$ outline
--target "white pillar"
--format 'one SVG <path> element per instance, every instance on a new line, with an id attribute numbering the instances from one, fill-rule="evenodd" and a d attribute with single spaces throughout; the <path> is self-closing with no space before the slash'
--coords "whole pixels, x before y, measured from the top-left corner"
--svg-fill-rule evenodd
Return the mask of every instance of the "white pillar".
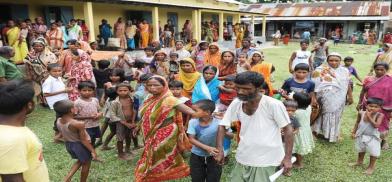
<path id="1" fill-rule="evenodd" d="M 201 35 L 202 31 L 201 27 L 202 29 L 202 22 L 203 24 L 202 19 L 202 11 L 200 10 L 199 9 L 197 14 L 198 24 L 198 31 L 197 38 L 200 42 L 201 41 L 201 37 L 202 37 Z"/>
<path id="2" fill-rule="evenodd" d="M 251 25 L 252 29 L 251 36 L 252 34 L 252 39 L 254 39 L 255 35 L 255 19 L 253 14 L 251 17 Z"/>
<path id="3" fill-rule="evenodd" d="M 201 41 L 199 37 L 197 36 L 200 34 L 199 29 L 200 25 L 201 26 L 198 19 L 198 10 L 196 9 L 197 10 L 192 10 L 192 24 L 193 38 L 198 39 L 196 40 Z"/>
<path id="4" fill-rule="evenodd" d="M 223 33 L 224 29 L 223 26 L 224 26 L 223 24 L 224 20 L 224 16 L 223 12 L 220 12 L 219 15 L 219 41 L 223 41 L 224 40 Z"/>
<path id="5" fill-rule="evenodd" d="M 93 11 L 92 2 L 84 2 L 83 5 L 84 17 L 87 27 L 88 25 L 89 33 L 89 41 L 95 41 L 96 36 L 95 35 L 95 29 L 94 22 Z"/>
<path id="6" fill-rule="evenodd" d="M 266 15 L 263 15 L 262 24 L 262 37 L 265 42 L 266 40 Z"/>
<path id="7" fill-rule="evenodd" d="M 152 10 L 152 18 L 153 34 L 153 40 L 159 40 L 159 14 L 158 7 L 153 7 Z"/>

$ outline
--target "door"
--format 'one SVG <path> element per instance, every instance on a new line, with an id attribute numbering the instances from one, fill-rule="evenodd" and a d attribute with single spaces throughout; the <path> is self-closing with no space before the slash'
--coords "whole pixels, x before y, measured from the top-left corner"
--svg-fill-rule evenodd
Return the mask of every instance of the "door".
<path id="1" fill-rule="evenodd" d="M 179 28 L 178 21 L 178 14 L 174 12 L 168 12 L 167 14 L 167 18 L 169 21 L 170 19 L 174 27 L 174 30 L 177 34 L 178 30 L 178 26 Z"/>
<path id="2" fill-rule="evenodd" d="M 28 14 L 28 6 L 26 5 L 15 5 L 17 4 L 9 6 L 11 7 L 11 15 L 12 19 L 17 20 L 24 20 L 28 18 L 29 17 Z"/>
<path id="3" fill-rule="evenodd" d="M 68 24 L 71 19 L 73 19 L 73 9 L 72 7 L 64 6 L 46 6 L 44 9 L 44 13 L 46 24 L 49 25 L 51 21 L 55 21 L 59 20 L 63 21 L 64 24 Z"/>
<path id="4" fill-rule="evenodd" d="M 143 11 L 142 14 L 143 19 L 148 20 L 146 21 L 150 24 L 152 24 L 152 12 L 148 11 Z"/>

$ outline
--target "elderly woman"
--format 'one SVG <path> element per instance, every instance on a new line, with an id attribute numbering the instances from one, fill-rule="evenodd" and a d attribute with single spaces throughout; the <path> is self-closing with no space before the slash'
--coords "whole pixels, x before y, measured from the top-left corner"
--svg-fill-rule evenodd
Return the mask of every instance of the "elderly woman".
<path id="1" fill-rule="evenodd" d="M 350 75 L 348 69 L 340 65 L 342 58 L 338 53 L 330 53 L 327 58 L 327 64 L 319 66 L 313 73 L 312 78 L 316 85 L 315 90 L 318 102 L 320 106 L 320 113 L 313 127 L 313 131 L 322 136 L 330 142 L 337 142 L 339 138 L 340 130 L 340 123 L 343 112 L 346 102 L 350 105 L 353 101 L 352 96 L 352 91 L 349 85 Z"/>
<path id="2" fill-rule="evenodd" d="M 41 39 L 37 39 L 32 43 L 33 50 L 28 54 L 24 60 L 24 61 L 26 68 L 26 76 L 27 78 L 33 80 L 37 85 L 41 86 L 45 78 L 46 79 L 47 78 L 49 74 L 47 70 L 47 65 L 51 63 L 57 63 L 57 58 L 50 50 L 46 48 L 46 46 L 45 42 Z M 42 96 L 43 95 L 39 96 L 41 103 L 44 103 L 44 100 Z"/>

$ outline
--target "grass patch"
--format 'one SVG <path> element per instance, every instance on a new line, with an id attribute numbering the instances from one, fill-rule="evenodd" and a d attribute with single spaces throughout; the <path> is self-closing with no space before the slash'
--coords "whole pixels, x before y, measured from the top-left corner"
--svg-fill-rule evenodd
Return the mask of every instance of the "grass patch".
<path id="1" fill-rule="evenodd" d="M 392 157 L 391 150 L 387 151 L 382 151 L 380 159 L 377 161 L 375 173 L 371 176 L 366 176 L 362 174 L 365 169 L 354 169 L 348 166 L 347 164 L 356 160 L 357 155 L 354 148 L 354 142 L 350 137 L 350 132 L 355 122 L 357 111 L 356 113 L 355 106 L 358 101 L 360 87 L 356 86 L 354 89 L 354 104 L 345 108 L 342 123 L 342 134 L 344 139 L 341 143 L 333 144 L 320 141 L 316 141 L 316 147 L 312 154 L 305 156 L 304 164 L 305 168 L 301 170 L 294 170 L 291 178 L 280 178 L 279 181 L 324 181 L 328 182 L 333 181 L 389 181 L 392 177 L 390 161 L 392 161 Z M 74 162 L 66 151 L 64 146 L 60 144 L 56 144 L 52 142 L 53 133 L 52 129 L 54 117 L 54 112 L 38 107 L 35 112 L 29 115 L 27 124 L 38 136 L 42 142 L 44 147 L 44 156 L 49 169 L 50 179 L 53 181 L 61 181 L 67 173 Z M 118 160 L 115 149 L 108 151 L 97 150 L 98 154 L 104 161 L 104 163 L 93 163 L 91 169 L 89 177 L 89 181 L 100 182 L 126 182 L 133 181 L 134 168 L 139 156 L 136 156 L 133 160 L 126 162 Z M 354 57 L 354 65 L 362 78 L 367 74 L 375 57 L 377 48 L 363 45 L 356 45 L 340 44 L 338 47 L 330 46 L 330 52 L 339 52 L 343 57 L 350 56 Z M 292 52 L 299 49 L 299 43 L 291 43 L 287 46 L 283 46 L 276 48 L 264 49 L 265 60 L 274 64 L 276 68 L 274 76 L 274 84 L 275 88 L 280 87 L 285 79 L 289 78 L 288 67 L 288 60 Z M 229 181 L 229 175 L 234 165 L 234 156 L 232 156 L 229 164 L 224 167 L 222 181 Z M 79 181 L 79 172 L 74 176 L 73 181 Z M 189 177 L 178 181 L 190 181 Z M 365 164 L 368 164 L 368 154 L 365 159 Z M 110 145 L 115 146 L 114 139 Z"/>

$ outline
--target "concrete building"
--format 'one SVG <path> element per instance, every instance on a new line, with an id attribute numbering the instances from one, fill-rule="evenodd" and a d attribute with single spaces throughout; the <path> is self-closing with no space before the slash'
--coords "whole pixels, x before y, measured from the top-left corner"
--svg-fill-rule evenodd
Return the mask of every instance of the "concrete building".
<path id="1" fill-rule="evenodd" d="M 370 1 L 348 1 L 346 2 L 325 2 L 303 3 L 286 3 L 260 4 L 242 5 L 241 10 L 249 12 L 269 14 L 267 17 L 266 33 L 267 39 L 279 29 L 282 33 L 289 34 L 292 38 L 302 34 L 305 29 L 309 29 L 313 36 L 330 38 L 336 29 L 340 30 L 344 39 L 348 39 L 354 32 L 365 32 L 366 29 L 375 31 L 380 39 L 386 26 L 384 24 L 389 20 L 390 8 L 390 2 Z M 262 19 L 256 17 L 256 27 L 262 25 L 257 25 L 261 23 Z M 247 21 L 250 19 L 242 19 Z"/>
<path id="2" fill-rule="evenodd" d="M 90 31 L 90 40 L 94 40 L 99 32 L 98 27 L 102 19 L 106 19 L 111 24 L 115 23 L 118 17 L 122 17 L 126 19 L 146 19 L 153 27 L 154 39 L 157 39 L 159 35 L 159 26 L 163 26 L 169 19 L 173 22 L 177 32 L 180 31 L 186 20 L 191 20 L 193 27 L 193 35 L 200 40 L 201 28 L 201 22 L 212 20 L 219 22 L 219 38 L 223 41 L 223 22 L 231 22 L 236 23 L 241 21 L 241 16 L 247 16 L 254 20 L 257 17 L 265 17 L 265 14 L 257 12 L 251 13 L 240 10 L 240 3 L 234 0 L 105 0 L 92 0 L 88 1 L 74 0 L 20 0 L 14 1 L 4 0 L 0 0 L 0 22 L 3 23 L 9 19 L 24 19 L 29 18 L 33 19 L 40 16 L 45 18 L 47 23 L 53 20 L 61 20 L 67 23 L 71 18 L 80 19 L 84 19 Z M 265 33 L 265 29 L 259 31 L 261 31 Z"/>

